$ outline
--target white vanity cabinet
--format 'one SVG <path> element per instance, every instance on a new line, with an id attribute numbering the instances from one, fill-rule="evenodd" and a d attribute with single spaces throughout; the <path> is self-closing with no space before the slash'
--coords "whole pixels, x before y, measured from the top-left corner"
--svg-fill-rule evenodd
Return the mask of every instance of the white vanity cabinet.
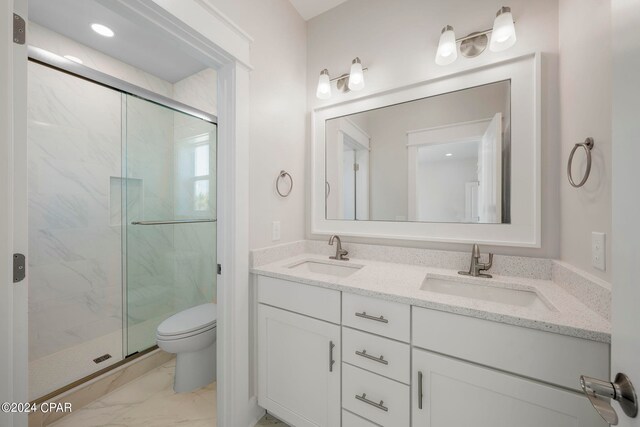
<path id="1" fill-rule="evenodd" d="M 317 316 L 330 318 L 333 312 L 338 313 L 338 319 L 332 319 L 339 322 L 340 292 L 311 287 L 261 276 L 259 280 L 258 299 L 258 404 L 289 424 L 298 427 L 340 427 L 341 419 L 340 386 L 341 382 L 341 337 L 339 325 L 305 315 L 304 310 L 319 297 L 325 305 L 315 305 L 311 312 Z M 287 297 L 286 290 L 292 285 L 297 286 L 296 298 Z M 265 302 L 281 305 L 284 309 L 265 304 Z M 302 313 L 296 313 L 286 310 L 294 310 Z M 335 307 L 331 307 L 331 302 L 336 303 Z"/>
<path id="2" fill-rule="evenodd" d="M 609 376 L 609 344 L 472 317 L 258 275 L 258 401 L 260 405 L 293 427 L 374 427 L 603 427 L 607 426 L 579 390 L 578 378 L 581 373 L 598 378 Z"/>
<path id="3" fill-rule="evenodd" d="M 593 409 L 585 396 L 578 391 L 580 374 L 586 372 L 608 377 L 609 348 L 607 344 L 465 316 L 417 307 L 412 307 L 412 427 L 566 427 L 603 427 L 607 425 Z"/>
<path id="4" fill-rule="evenodd" d="M 412 352 L 412 376 L 414 383 L 412 398 L 412 427 L 542 427 L 602 427 L 607 426 L 583 395 L 527 379 L 415 348 Z"/>

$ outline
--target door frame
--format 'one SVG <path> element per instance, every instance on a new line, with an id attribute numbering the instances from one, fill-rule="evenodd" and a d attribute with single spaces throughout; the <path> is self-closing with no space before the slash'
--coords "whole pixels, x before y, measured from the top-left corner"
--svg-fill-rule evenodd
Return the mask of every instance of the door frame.
<path id="1" fill-rule="evenodd" d="M 217 421 L 220 426 L 253 426 L 263 413 L 257 405 L 257 398 L 249 386 L 249 329 L 248 325 L 249 259 L 249 181 L 247 164 L 249 160 L 249 86 L 251 37 L 221 13 L 207 0 L 180 2 L 169 0 L 118 0 L 103 3 L 116 12 L 164 30 L 180 42 L 199 52 L 204 63 L 217 70 L 219 167 L 217 184 L 218 204 L 218 261 L 222 266 L 222 273 L 218 277 L 218 348 Z M 28 400 L 27 281 L 12 285 L 11 255 L 15 252 L 27 253 L 26 205 L 26 80 L 27 46 L 12 43 L 12 24 L 14 11 L 27 20 L 27 0 L 14 0 L 0 11 L 4 40 L 0 49 L 0 83 L 7 94 L 0 102 L 0 127 L 4 136 L 0 140 L 0 200 L 9 202 L 0 204 L 0 273 L 4 282 L 0 288 L 0 343 L 12 343 L 7 346 L 0 346 L 0 401 L 21 402 Z M 27 426 L 27 416 L 0 413 L 0 424 L 11 427 Z"/>

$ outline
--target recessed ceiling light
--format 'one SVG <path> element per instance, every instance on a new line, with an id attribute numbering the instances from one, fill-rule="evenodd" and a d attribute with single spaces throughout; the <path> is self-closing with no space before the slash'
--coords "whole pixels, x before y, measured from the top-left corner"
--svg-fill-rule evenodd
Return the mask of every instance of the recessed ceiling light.
<path id="1" fill-rule="evenodd" d="M 91 24 L 92 31 L 94 31 L 100 35 L 106 37 L 113 37 L 115 33 L 111 29 L 104 25 L 96 23 Z"/>
<path id="2" fill-rule="evenodd" d="M 79 64 L 83 64 L 83 61 L 80 59 L 74 56 L 70 55 L 64 55 L 64 59 L 65 58 L 69 60 Z"/>
<path id="3" fill-rule="evenodd" d="M 446 157 L 450 157 L 454 154 L 450 153 L 446 153 L 445 155 Z"/>

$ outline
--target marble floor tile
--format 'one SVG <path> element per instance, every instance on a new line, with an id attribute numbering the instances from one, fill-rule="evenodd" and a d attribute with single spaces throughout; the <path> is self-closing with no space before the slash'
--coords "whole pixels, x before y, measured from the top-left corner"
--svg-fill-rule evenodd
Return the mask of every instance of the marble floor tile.
<path id="1" fill-rule="evenodd" d="M 175 365 L 175 359 L 135 380 L 117 389 L 85 407 L 63 418 L 51 425 L 57 427 L 165 427 L 180 425 L 195 427 L 216 427 L 216 383 L 189 393 L 176 394 L 172 388 Z"/>

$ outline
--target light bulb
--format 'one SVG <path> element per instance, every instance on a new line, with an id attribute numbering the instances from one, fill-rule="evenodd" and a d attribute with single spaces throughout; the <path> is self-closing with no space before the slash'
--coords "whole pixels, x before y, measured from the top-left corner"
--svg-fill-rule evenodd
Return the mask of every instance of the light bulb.
<path id="1" fill-rule="evenodd" d="M 105 37 L 112 37 L 114 36 L 114 32 L 108 27 L 104 25 L 96 23 L 92 23 L 91 26 L 92 30 L 98 34 Z"/>
<path id="2" fill-rule="evenodd" d="M 452 26 L 447 25 L 447 26 L 443 28 L 440 38 L 435 60 L 436 64 L 441 65 L 447 65 L 453 63 L 457 58 L 457 47 L 455 35 L 454 31 Z"/>
<path id="3" fill-rule="evenodd" d="M 503 7 L 497 12 L 491 36 L 490 46 L 490 50 L 494 52 L 499 52 L 507 49 L 514 45 L 516 41 L 516 33 L 512 15 L 509 7 Z"/>
<path id="4" fill-rule="evenodd" d="M 324 69 L 320 74 L 318 82 L 317 90 L 316 94 L 317 98 L 322 99 L 327 99 L 331 97 L 331 86 L 328 69 Z"/>
<path id="5" fill-rule="evenodd" d="M 357 56 L 352 62 L 350 73 L 348 81 L 348 87 L 351 91 L 355 91 L 363 89 L 365 85 L 362 65 L 360 60 Z"/>

